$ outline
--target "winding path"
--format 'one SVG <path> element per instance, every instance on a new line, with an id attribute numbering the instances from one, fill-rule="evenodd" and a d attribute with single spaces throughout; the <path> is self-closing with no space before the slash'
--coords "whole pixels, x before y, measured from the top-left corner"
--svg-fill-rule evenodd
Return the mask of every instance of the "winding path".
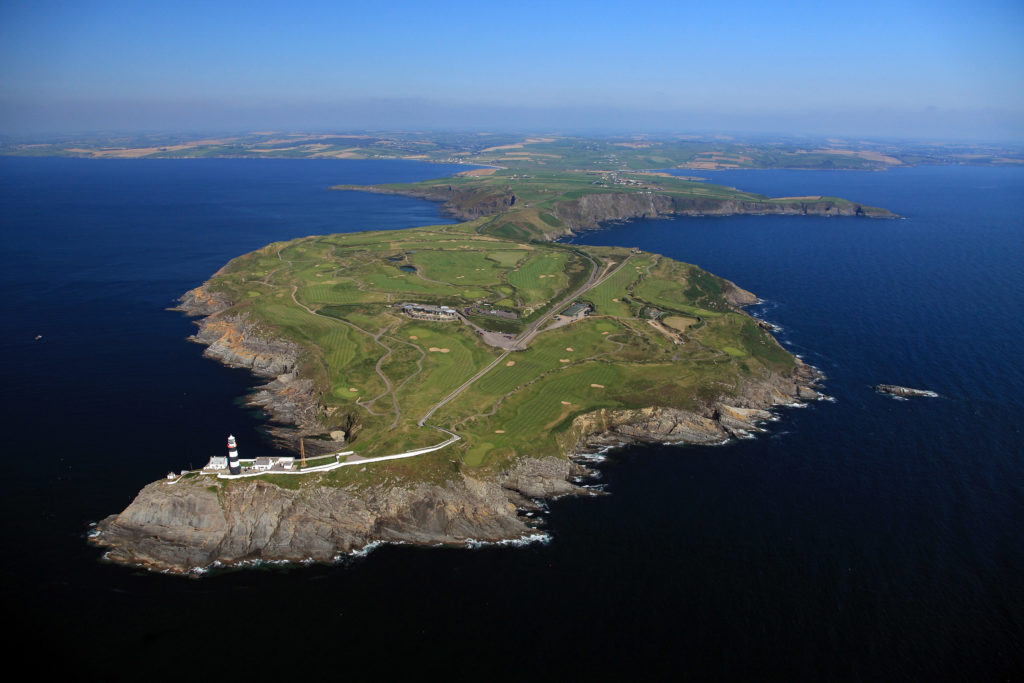
<path id="1" fill-rule="evenodd" d="M 310 308 L 298 300 L 296 294 L 298 289 L 297 285 L 292 285 L 291 297 L 294 303 L 310 314 L 347 325 L 370 337 L 387 352 L 379 358 L 375 366 L 375 371 L 384 383 L 385 391 L 381 394 L 367 401 L 356 401 L 356 403 L 375 416 L 383 414 L 374 412 L 371 406 L 378 400 L 390 394 L 392 398 L 395 419 L 389 428 L 393 429 L 400 421 L 401 413 L 393 385 L 382 369 L 382 365 L 393 352 L 392 348 L 380 341 L 380 337 L 386 333 L 390 327 L 386 327 L 379 332 L 375 334 L 343 319 L 324 315 Z"/>
<path id="2" fill-rule="evenodd" d="M 536 336 L 543 331 L 542 327 L 558 311 L 619 272 L 631 260 L 630 255 L 612 269 L 610 263 L 605 265 L 604 272 L 599 274 L 600 265 L 587 254 L 593 268 L 586 283 L 553 306 L 510 343 L 510 347 L 427 411 L 416 423 L 421 427 L 428 427 L 448 434 L 453 438 L 439 447 L 444 447 L 458 439 L 457 435 L 440 427 L 425 424 L 437 411 L 452 401 L 503 361 L 515 350 L 525 350 Z M 417 372 L 405 378 L 396 388 L 381 368 L 394 350 L 380 340 L 389 331 L 390 325 L 375 334 L 343 319 L 324 315 L 300 302 L 297 297 L 298 285 L 292 285 L 291 297 L 294 303 L 310 314 L 347 325 L 370 337 L 387 352 L 377 360 L 375 371 L 384 383 L 385 392 L 368 401 L 355 401 L 373 415 L 381 415 L 370 408 L 374 402 L 390 393 L 395 417 L 389 429 L 394 429 L 400 421 L 401 413 L 397 399 L 397 390 L 422 371 L 422 362 L 425 355 L 422 349 L 417 345 L 398 340 L 415 348 L 422 354 L 417 363 Z M 284 262 L 280 249 L 276 255 Z M 425 451 L 416 451 L 411 454 L 418 454 Z"/>
<path id="3" fill-rule="evenodd" d="M 619 265 L 610 271 L 606 268 L 604 274 L 597 276 L 598 265 L 592 258 L 588 256 L 594 266 L 591 276 L 585 284 L 570 296 L 566 297 L 535 322 L 522 334 L 516 339 L 514 349 L 519 350 L 525 350 L 529 344 L 540 332 L 539 327 L 564 306 L 614 275 L 630 260 L 631 256 L 627 256 Z M 438 410 L 453 400 L 510 355 L 511 350 L 507 350 L 488 365 L 431 408 L 418 422 L 418 426 L 424 426 L 425 422 Z"/>

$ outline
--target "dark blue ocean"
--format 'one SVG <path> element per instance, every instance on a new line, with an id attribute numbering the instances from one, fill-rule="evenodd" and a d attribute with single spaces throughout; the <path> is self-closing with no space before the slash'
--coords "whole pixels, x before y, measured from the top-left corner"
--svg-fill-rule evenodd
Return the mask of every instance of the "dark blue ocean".
<path id="1" fill-rule="evenodd" d="M 377 676 L 543 679 L 594 674 L 729 680 L 1007 680 L 1024 678 L 1024 398 L 1024 168 L 922 167 L 878 173 L 777 171 L 707 172 L 710 180 L 772 195 L 836 195 L 892 209 L 906 220 L 746 217 L 636 221 L 581 235 L 579 243 L 636 246 L 700 265 L 761 296 L 754 313 L 781 326 L 780 341 L 827 374 L 826 391 L 836 400 L 788 410 L 758 439 L 715 448 L 648 447 L 615 452 L 600 468 L 608 497 L 554 501 L 545 516 L 551 542 L 521 548 L 441 549 L 386 547 L 340 565 L 221 572 L 194 581 L 105 564 L 85 539 L 90 523 L 125 508 L 139 488 L 170 470 L 201 464 L 234 432 L 249 456 L 273 448 L 260 432 L 263 418 L 240 403 L 253 378 L 202 358 L 189 319 L 164 309 L 231 258 L 270 242 L 312 234 L 444 223 L 435 205 L 407 198 L 327 191 L 330 184 L 406 181 L 441 176 L 456 169 L 409 162 L 283 160 L 97 160 L 0 158 L 4 385 L 3 595 L 6 620 L 18 631 L 8 648 L 48 647 L 35 672 L 56 668 L 110 680 Z M 880 381 L 936 390 L 942 398 L 898 401 L 870 389 Z"/>

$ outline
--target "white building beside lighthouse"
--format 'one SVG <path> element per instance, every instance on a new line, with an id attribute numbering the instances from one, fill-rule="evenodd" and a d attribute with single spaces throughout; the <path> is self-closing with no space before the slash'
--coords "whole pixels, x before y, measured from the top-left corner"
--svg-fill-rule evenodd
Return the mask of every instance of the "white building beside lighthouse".
<path id="1" fill-rule="evenodd" d="M 227 456 L 212 456 L 208 464 L 202 469 L 212 471 L 227 470 L 229 466 Z"/>

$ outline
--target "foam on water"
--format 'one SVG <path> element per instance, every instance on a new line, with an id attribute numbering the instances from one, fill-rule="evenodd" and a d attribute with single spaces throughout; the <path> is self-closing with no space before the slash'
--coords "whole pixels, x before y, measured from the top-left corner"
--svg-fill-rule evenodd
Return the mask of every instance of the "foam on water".
<path id="1" fill-rule="evenodd" d="M 475 549 L 479 549 L 489 547 L 523 547 L 535 544 L 547 545 L 551 542 L 552 538 L 550 534 L 546 533 L 532 533 L 513 539 L 506 539 L 494 541 L 482 541 L 474 539 L 465 539 L 464 543 L 468 548 Z"/>

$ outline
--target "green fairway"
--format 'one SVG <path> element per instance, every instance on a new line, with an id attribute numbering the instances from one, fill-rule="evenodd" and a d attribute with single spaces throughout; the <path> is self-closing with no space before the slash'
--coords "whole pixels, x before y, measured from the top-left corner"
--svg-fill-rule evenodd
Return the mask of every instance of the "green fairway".
<path id="1" fill-rule="evenodd" d="M 763 330 L 726 300 L 727 283 L 693 266 L 655 255 L 616 248 L 589 248 L 535 242 L 527 244 L 454 226 L 457 230 L 430 228 L 305 238 L 273 245 L 234 260 L 206 285 L 236 302 L 227 313 L 243 313 L 304 348 L 303 372 L 320 386 L 323 431 L 356 425 L 350 444 L 362 456 L 383 455 L 437 443 L 438 432 L 418 427 L 418 421 L 436 407 L 430 422 L 464 436 L 452 451 L 464 467 L 499 468 L 517 457 L 563 455 L 562 437 L 575 417 L 600 409 L 644 407 L 653 403 L 690 409 L 709 397 L 739 392 L 743 376 L 790 370 L 794 360 Z M 580 298 L 595 306 L 591 316 L 545 331 L 546 321 L 528 347 L 505 355 L 462 320 L 413 320 L 399 306 L 407 301 L 463 308 L 484 328 L 520 331 L 585 284 L 590 289 Z M 518 315 L 513 321 L 479 313 L 487 304 Z M 674 328 L 651 324 L 652 316 L 663 316 Z M 466 382 L 501 356 L 501 360 L 470 384 Z M 439 403 L 458 390 L 446 405 Z"/>
<path id="2" fill-rule="evenodd" d="M 522 457 L 564 456 L 571 444 L 575 418 L 608 409 L 636 409 L 655 406 L 704 411 L 744 393 L 751 384 L 792 373 L 797 361 L 735 303 L 751 300 L 749 293 L 692 265 L 626 247 L 586 247 L 552 241 L 569 230 L 644 215 L 730 213 L 817 213 L 821 215 L 892 215 L 834 197 L 769 197 L 670 174 L 636 170 L 682 164 L 730 163 L 732 151 L 682 144 L 585 144 L 575 139 L 551 137 L 476 149 L 474 153 L 496 167 L 418 183 L 342 189 L 404 194 L 436 200 L 467 221 L 452 225 L 309 237 L 273 244 L 233 260 L 204 286 L 233 304 L 213 317 L 247 316 L 265 336 L 288 339 L 302 348 L 298 374 L 313 381 L 317 431 L 346 430 L 350 447 L 363 456 L 389 455 L 434 444 L 445 438 L 434 426 L 462 436 L 439 457 L 390 469 L 430 477 L 455 470 L 499 470 Z M 328 478 L 356 485 L 364 480 L 350 472 Z M 579 319 L 565 317 L 565 310 L 584 311 Z M 760 163 L 752 150 L 749 164 Z"/>

